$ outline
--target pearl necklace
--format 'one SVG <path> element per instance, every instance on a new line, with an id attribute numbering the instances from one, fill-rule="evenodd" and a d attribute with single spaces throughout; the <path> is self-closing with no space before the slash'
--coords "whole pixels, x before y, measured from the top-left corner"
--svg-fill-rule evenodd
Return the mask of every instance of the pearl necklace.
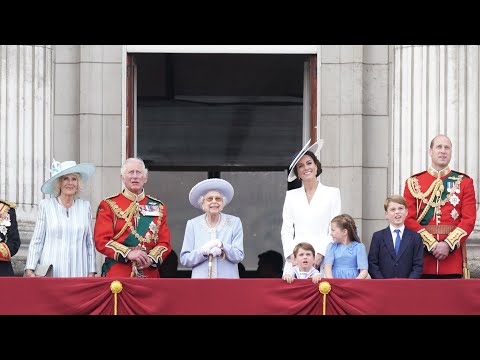
<path id="1" fill-rule="evenodd" d="M 204 215 L 201 222 L 206 231 L 210 233 L 216 233 L 216 231 L 220 231 L 225 225 L 226 221 L 226 217 L 224 216 L 220 213 L 219 218 L 215 226 L 210 226 L 209 221 L 208 223 L 208 218 L 207 214 Z"/>

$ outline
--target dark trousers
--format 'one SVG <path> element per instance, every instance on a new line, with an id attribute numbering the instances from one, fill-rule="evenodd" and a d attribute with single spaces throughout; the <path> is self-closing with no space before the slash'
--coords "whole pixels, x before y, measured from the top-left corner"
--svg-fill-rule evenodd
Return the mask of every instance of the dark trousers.
<path id="1" fill-rule="evenodd" d="M 442 275 L 432 274 L 423 274 L 422 277 L 422 279 L 455 279 L 462 278 L 462 274 L 446 274 Z"/>

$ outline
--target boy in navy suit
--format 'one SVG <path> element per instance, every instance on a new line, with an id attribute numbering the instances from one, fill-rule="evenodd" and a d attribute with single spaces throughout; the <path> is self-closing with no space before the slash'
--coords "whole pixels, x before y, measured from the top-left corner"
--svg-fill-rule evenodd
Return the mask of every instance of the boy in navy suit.
<path id="1" fill-rule="evenodd" d="M 423 243 L 420 234 L 405 227 L 404 222 L 408 212 L 408 206 L 405 198 L 399 195 L 392 195 L 384 201 L 385 216 L 389 223 L 388 227 L 373 234 L 368 257 L 369 273 L 372 279 L 393 278 L 421 278 L 423 271 Z"/>

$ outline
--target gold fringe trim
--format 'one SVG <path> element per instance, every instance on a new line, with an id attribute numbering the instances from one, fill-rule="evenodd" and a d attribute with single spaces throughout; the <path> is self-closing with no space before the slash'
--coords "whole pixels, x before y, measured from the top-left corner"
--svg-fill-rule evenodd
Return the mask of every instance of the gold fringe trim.
<path id="1" fill-rule="evenodd" d="M 414 198 L 420 200 L 417 204 L 417 222 L 421 222 L 421 221 L 426 215 L 430 207 L 439 208 L 449 202 L 455 191 L 450 192 L 446 197 L 442 200 L 441 196 L 445 189 L 444 188 L 443 181 L 439 178 L 432 182 L 428 190 L 424 193 L 421 192 L 421 188 L 418 182 L 417 177 L 411 177 L 407 179 L 407 185 L 410 192 Z M 454 184 L 453 190 L 457 189 L 463 179 L 463 175 L 459 175 L 457 179 Z M 421 202 L 425 203 L 426 205 L 419 217 L 418 215 L 420 208 Z M 427 201 L 427 199 L 430 195 L 430 197 Z"/>

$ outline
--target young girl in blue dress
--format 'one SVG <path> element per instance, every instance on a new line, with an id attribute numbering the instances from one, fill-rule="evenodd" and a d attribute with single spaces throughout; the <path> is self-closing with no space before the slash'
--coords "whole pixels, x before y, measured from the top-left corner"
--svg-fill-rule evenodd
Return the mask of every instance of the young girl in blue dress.
<path id="1" fill-rule="evenodd" d="M 325 257 L 324 273 L 326 278 L 352 278 L 363 279 L 368 276 L 368 259 L 365 246 L 361 241 L 358 235 L 356 226 L 353 218 L 347 214 L 342 214 L 333 218 L 331 222 L 331 235 L 334 241 L 328 245 Z"/>

